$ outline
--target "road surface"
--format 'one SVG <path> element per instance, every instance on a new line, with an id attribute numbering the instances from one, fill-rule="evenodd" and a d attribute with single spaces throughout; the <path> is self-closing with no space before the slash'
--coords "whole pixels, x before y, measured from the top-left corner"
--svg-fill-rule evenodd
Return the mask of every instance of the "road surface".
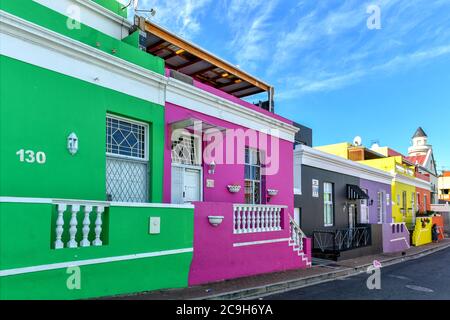
<path id="1" fill-rule="evenodd" d="M 348 300 L 346 299 L 355 300 L 361 299 L 368 300 L 411 300 L 418 299 L 422 300 L 431 299 L 450 299 L 450 248 L 449 248 L 421 258 L 385 267 L 381 269 L 381 290 L 369 290 L 366 284 L 369 274 L 362 274 L 348 278 L 338 280 L 266 297 L 262 300 Z"/>

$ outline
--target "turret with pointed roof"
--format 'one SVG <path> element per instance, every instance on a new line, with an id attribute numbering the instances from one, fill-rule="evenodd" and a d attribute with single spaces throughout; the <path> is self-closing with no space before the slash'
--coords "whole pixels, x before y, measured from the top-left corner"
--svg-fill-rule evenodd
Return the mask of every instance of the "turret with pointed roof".
<path id="1" fill-rule="evenodd" d="M 422 128 L 423 127 L 419 127 L 416 131 L 413 137 L 411 138 L 427 137 L 428 137 L 427 135 Z"/>

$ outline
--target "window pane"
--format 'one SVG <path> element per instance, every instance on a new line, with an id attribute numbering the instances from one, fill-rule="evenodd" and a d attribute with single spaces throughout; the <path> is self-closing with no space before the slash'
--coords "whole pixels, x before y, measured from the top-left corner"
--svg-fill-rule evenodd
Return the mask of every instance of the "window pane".
<path id="1" fill-rule="evenodd" d="M 254 203 L 257 204 L 261 204 L 261 200 L 260 193 L 261 195 L 260 188 L 260 184 L 259 182 L 255 182 L 254 185 Z"/>
<path id="2" fill-rule="evenodd" d="M 134 123 L 114 118 L 108 117 L 106 119 L 106 147 L 107 153 L 121 155 L 141 159 L 145 159 L 145 149 L 146 139 L 145 134 L 146 130 L 144 125 Z"/>
<path id="3" fill-rule="evenodd" d="M 246 180 L 245 183 L 245 198 L 246 204 L 253 204 L 253 186 L 251 181 Z"/>

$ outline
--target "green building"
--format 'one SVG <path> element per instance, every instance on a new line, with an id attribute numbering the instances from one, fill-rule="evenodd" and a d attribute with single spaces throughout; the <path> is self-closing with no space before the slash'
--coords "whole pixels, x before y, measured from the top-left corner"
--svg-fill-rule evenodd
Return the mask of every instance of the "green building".
<path id="1" fill-rule="evenodd" d="M 0 71 L 0 299 L 77 299 L 187 286 L 193 247 L 193 207 L 189 205 L 174 205 L 162 204 L 164 133 L 164 61 L 139 49 L 139 31 L 129 34 L 131 26 L 122 7 L 114 0 L 0 1 Z"/>

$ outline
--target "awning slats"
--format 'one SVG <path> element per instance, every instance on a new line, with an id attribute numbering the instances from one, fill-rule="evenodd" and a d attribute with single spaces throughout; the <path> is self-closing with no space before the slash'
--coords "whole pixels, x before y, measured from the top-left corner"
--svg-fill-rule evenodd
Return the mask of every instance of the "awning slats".
<path id="1" fill-rule="evenodd" d="M 368 199 L 370 198 L 359 186 L 355 185 L 349 185 L 351 184 L 347 185 L 347 199 L 350 200 L 359 200 Z"/>

